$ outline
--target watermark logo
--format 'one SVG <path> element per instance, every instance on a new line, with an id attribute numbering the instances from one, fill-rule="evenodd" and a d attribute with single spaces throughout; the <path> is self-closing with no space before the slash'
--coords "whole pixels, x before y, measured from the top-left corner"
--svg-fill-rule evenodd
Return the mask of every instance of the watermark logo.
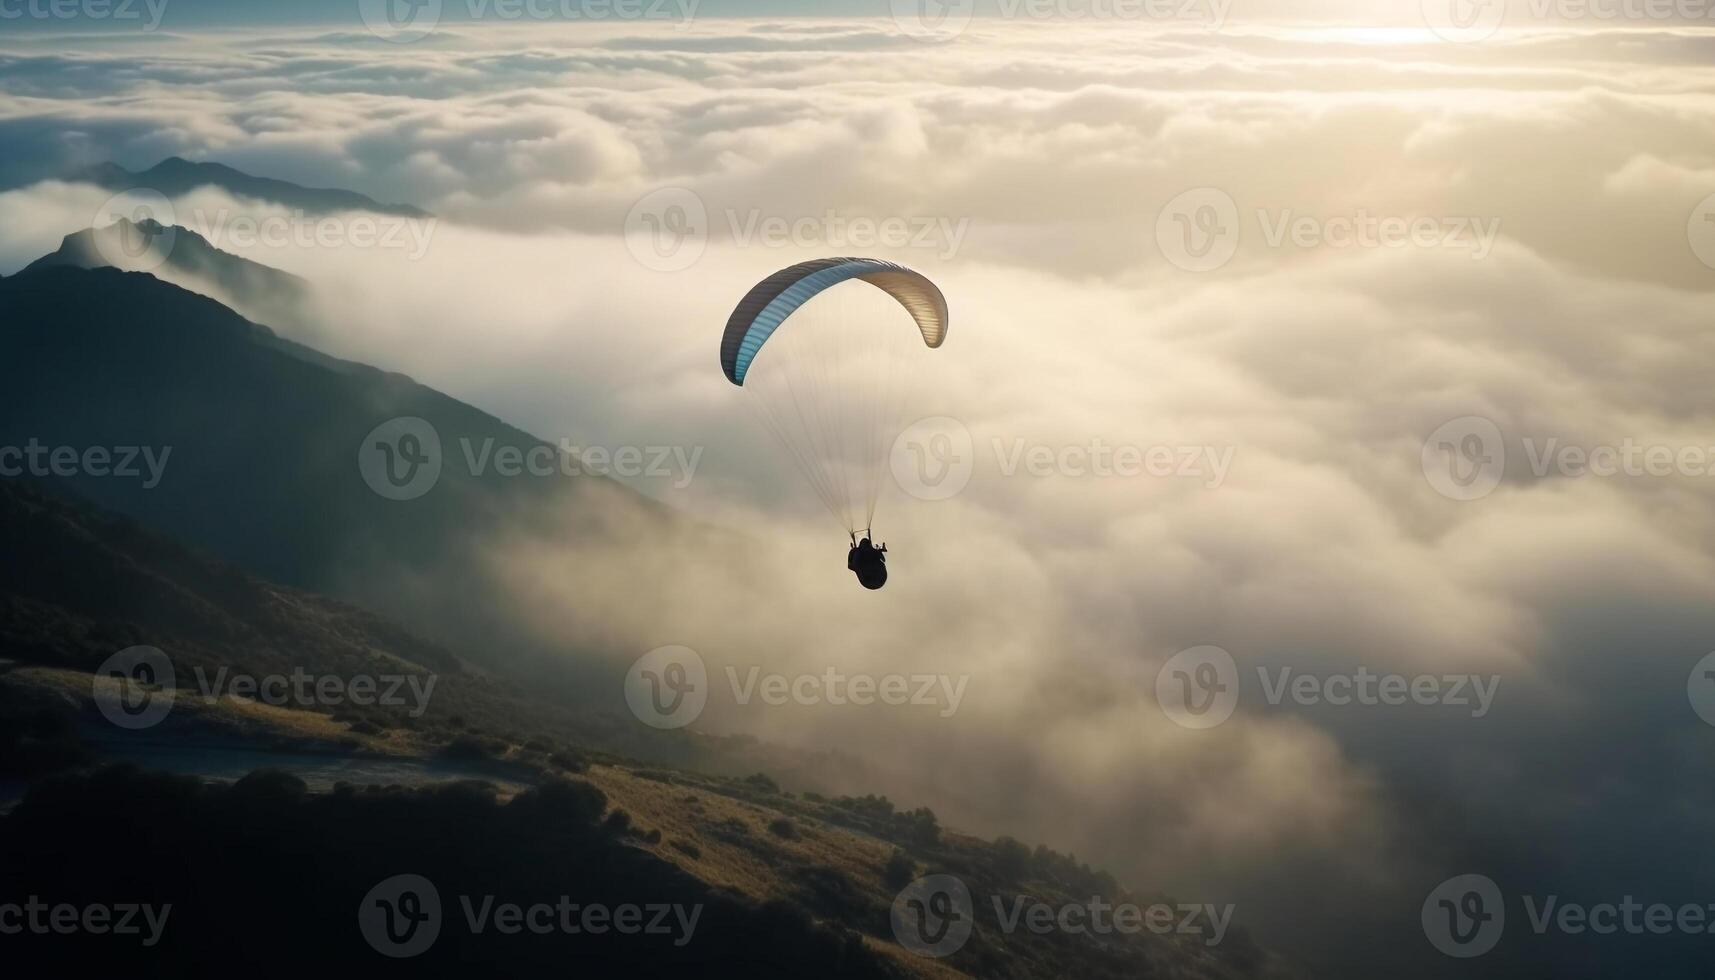
<path id="1" fill-rule="evenodd" d="M 895 440 L 890 455 L 890 469 L 898 486 L 913 498 L 929 501 L 946 500 L 958 494 L 968 485 L 974 471 L 975 449 L 970 431 L 959 420 L 944 416 L 922 418 L 905 429 Z"/>
<path id="2" fill-rule="evenodd" d="M 443 0 L 358 0 L 360 16 L 371 33 L 387 41 L 395 43 L 410 43 L 426 37 L 438 27 L 443 10 Z"/>
<path id="3" fill-rule="evenodd" d="M 863 254 L 879 250 L 923 250 L 941 261 L 953 258 L 961 248 L 969 231 L 970 219 L 919 215 L 877 216 L 849 214 L 830 208 L 818 214 L 778 214 L 755 208 L 743 210 L 729 208 L 713 216 L 702 196 L 684 187 L 665 187 L 641 197 L 627 214 L 624 231 L 628 251 L 643 267 L 660 272 L 680 272 L 698 263 L 717 232 L 735 248 L 834 252 L 838 254 Z"/>
<path id="4" fill-rule="evenodd" d="M 962 34 L 972 20 L 975 9 L 975 0 L 891 0 L 891 11 L 894 22 L 902 33 L 919 40 L 931 42 L 952 40 Z"/>
<path id="5" fill-rule="evenodd" d="M 1501 219 L 1471 216 L 1381 215 L 1362 207 L 1348 214 L 1306 215 L 1289 208 L 1258 208 L 1249 212 L 1256 222 L 1257 240 L 1270 249 L 1326 250 L 1441 249 L 1468 251 L 1474 261 L 1486 259 L 1492 252 L 1501 230 Z M 1157 244 L 1163 256 L 1176 267 L 1192 273 L 1208 273 L 1226 266 L 1239 251 L 1245 217 L 1232 197 L 1220 189 L 1205 186 L 1176 195 L 1158 214 L 1155 231 Z"/>
<path id="6" fill-rule="evenodd" d="M 1715 651 L 1701 659 L 1693 668 L 1687 680 L 1687 695 L 1693 710 L 1707 724 L 1715 727 Z"/>
<path id="7" fill-rule="evenodd" d="M 1486 497 L 1499 486 L 1505 471 L 1506 450 L 1501 431 L 1495 421 L 1479 416 L 1463 416 L 1444 423 L 1425 439 L 1421 448 L 1421 469 L 1430 486 L 1443 496 L 1457 501 L 1469 501 Z"/>
<path id="8" fill-rule="evenodd" d="M 386 421 L 369 432 L 358 448 L 358 467 L 363 480 L 377 494 L 389 500 L 402 501 L 417 499 L 428 493 L 439 481 L 443 463 L 441 443 L 438 432 L 429 421 L 416 417 L 400 417 Z"/>
<path id="9" fill-rule="evenodd" d="M 498 20 L 507 22 L 530 21 L 564 21 L 568 22 L 658 19 L 672 19 L 682 28 L 692 21 L 701 0 L 463 0 L 463 16 L 470 21 Z M 389 42 L 408 43 L 423 39 L 436 30 L 444 15 L 443 0 L 358 0 L 360 15 L 371 32 Z"/>
<path id="10" fill-rule="evenodd" d="M 763 674 L 761 667 L 752 665 L 742 676 L 737 666 L 724 668 L 736 703 L 744 707 L 756 699 L 769 706 L 782 706 L 789 703 L 810 706 L 826 705 L 867 707 L 871 705 L 936 707 L 941 718 L 953 717 L 961 703 L 969 681 L 969 675 L 928 674 L 847 675 L 835 667 L 829 666 L 820 674 L 805 673 L 792 676 L 779 673 Z"/>
<path id="11" fill-rule="evenodd" d="M 421 717 L 426 711 L 438 678 L 436 674 L 358 674 L 348 678 L 332 674 L 314 675 L 297 666 L 288 674 L 273 674 L 259 677 L 247 674 L 234 674 L 223 665 L 212 676 L 200 666 L 193 669 L 203 700 L 211 704 L 228 695 L 277 707 L 311 708 L 350 705 L 362 707 L 406 707 L 411 718 Z"/>
<path id="12" fill-rule="evenodd" d="M 1163 255 L 1175 266 L 1189 272 L 1209 272 L 1225 266 L 1235 255 L 1239 246 L 1240 222 L 1237 204 L 1230 195 L 1217 188 L 1205 187 L 1182 192 L 1166 204 L 1158 216 L 1155 229 L 1156 241 Z"/>
<path id="13" fill-rule="evenodd" d="M 727 666 L 723 669 L 733 702 L 742 708 L 757 703 L 775 708 L 787 705 L 846 707 L 850 706 L 933 707 L 943 719 L 956 713 L 966 692 L 970 676 L 923 673 L 905 674 L 848 674 L 831 665 L 819 673 L 765 673 L 761 665 Z M 711 690 L 709 673 L 700 655 L 688 647 L 675 645 L 657 648 L 640 657 L 627 673 L 624 691 L 628 707 L 637 718 L 652 727 L 664 729 L 682 728 L 694 722 L 705 710 Z"/>
<path id="14" fill-rule="evenodd" d="M 177 241 L 176 211 L 173 204 L 165 195 L 149 188 L 136 188 L 112 196 L 101 205 L 91 221 L 94 244 L 107 265 L 126 271 L 151 272 L 167 262 Z"/>
<path id="15" fill-rule="evenodd" d="M 1590 903 L 1566 899 L 1558 894 L 1525 894 L 1520 897 L 1528 929 L 1533 935 L 1604 936 L 1622 934 L 1634 937 L 1684 935 L 1703 937 L 1715 932 L 1715 904 L 1646 902 L 1627 894 L 1616 901 Z M 1499 943 L 1506 925 L 1505 898 L 1496 884 L 1485 875 L 1467 874 L 1447 880 L 1430 893 L 1421 910 L 1425 935 L 1438 950 L 1451 957 L 1467 959 L 1485 955 Z"/>
<path id="16" fill-rule="evenodd" d="M 175 669 L 169 657 L 158 648 L 140 645 L 126 648 L 107 658 L 96 671 L 92 683 L 93 700 L 105 718 L 117 727 L 133 730 L 150 728 L 164 720 L 173 708 L 176 696 Z M 103 681 L 111 683 L 117 690 L 108 691 Z"/>
<path id="17" fill-rule="evenodd" d="M 1711 269 L 1715 269 L 1715 194 L 1711 194 L 1695 207 L 1689 220 L 1687 232 L 1689 242 L 1693 252 L 1700 261 Z"/>
<path id="18" fill-rule="evenodd" d="M 258 248 L 338 249 L 389 250 L 405 252 L 408 261 L 419 261 L 427 254 L 438 226 L 439 218 L 357 212 L 315 216 L 299 208 L 286 213 L 236 213 L 224 207 L 212 213 L 200 208 L 193 210 L 188 226 L 217 249 L 243 251 Z"/>
<path id="19" fill-rule="evenodd" d="M 1466 43 L 1486 41 L 1499 32 L 1510 17 L 1519 15 L 1533 22 L 1558 21 L 1575 23 L 1593 21 L 1609 24 L 1624 22 L 1655 24 L 1715 21 L 1715 3 L 1710 0 L 1421 0 L 1424 21 L 1436 35 L 1447 41 Z"/>
<path id="20" fill-rule="evenodd" d="M 1505 910 L 1503 897 L 1497 884 L 1488 877 L 1477 874 L 1467 874 L 1451 878 L 1437 886 L 1424 901 L 1421 911 L 1421 921 L 1426 936 L 1433 946 L 1448 957 L 1473 958 L 1489 952 L 1500 941 L 1505 925 Z"/>
<path id="21" fill-rule="evenodd" d="M 457 895 L 462 921 L 471 936 L 487 934 L 549 936 L 657 936 L 670 938 L 676 948 L 691 943 L 704 905 L 580 903 L 563 894 L 552 903 L 540 902 L 527 905 L 499 900 L 496 895 Z M 371 947 L 386 957 L 401 959 L 419 956 L 433 946 L 443 929 L 442 901 L 434 884 L 420 875 L 400 874 L 381 882 L 367 893 L 358 910 L 359 930 Z"/>
<path id="22" fill-rule="evenodd" d="M 1219 30 L 1226 22 L 1233 0 L 997 0 L 998 16 L 1004 20 L 1025 20 L 1176 21 L 1205 24 L 1212 30 Z M 901 32 L 923 41 L 947 41 L 959 37 L 971 24 L 976 7 L 975 0 L 892 0 L 892 14 Z"/>
<path id="23" fill-rule="evenodd" d="M 1213 32 L 1225 25 L 1234 0 L 998 0 L 1001 16 L 1006 19 L 1136 21 L 1177 21 L 1206 24 Z"/>
<path id="24" fill-rule="evenodd" d="M 1092 479 L 1196 478 L 1208 489 L 1220 488 L 1230 470 L 1236 449 L 1232 446 L 1111 443 L 1097 436 L 1083 443 L 1046 444 L 1019 438 L 990 440 L 984 450 L 992 453 L 994 465 L 1000 477 Z M 911 496 L 923 500 L 945 500 L 962 492 L 971 480 L 977 460 L 976 446 L 968 428 L 956 418 L 938 416 L 922 419 L 905 429 L 895 440 L 888 461 L 897 486 Z"/>
<path id="25" fill-rule="evenodd" d="M 195 665 L 196 689 L 205 702 L 213 704 L 226 695 L 278 707 L 316 708 L 346 705 L 404 707 L 413 718 L 424 715 L 439 677 L 433 674 L 317 675 L 295 666 L 289 674 L 254 675 L 235 673 L 223 665 L 212 673 Z M 175 666 L 165 652 L 150 646 L 133 646 L 115 654 L 102 663 L 92 678 L 94 699 L 102 714 L 117 726 L 130 729 L 145 729 L 161 722 L 174 707 L 180 694 Z"/>
<path id="26" fill-rule="evenodd" d="M 624 688 L 626 701 L 633 714 L 645 724 L 658 729 L 680 729 L 694 722 L 703 712 L 709 696 L 709 679 L 705 663 L 695 650 L 681 645 L 668 645 L 651 650 L 636 661 L 627 673 Z"/>
<path id="27" fill-rule="evenodd" d="M 666 187 L 654 191 L 639 199 L 627 215 L 624 229 L 627 248 L 635 259 L 646 268 L 660 272 L 677 272 L 691 267 L 699 261 L 707 248 L 710 226 L 707 207 L 700 195 L 684 187 Z"/>
<path id="28" fill-rule="evenodd" d="M 1212 728 L 1224 723 L 1235 711 L 1239 697 L 1239 676 L 1236 661 L 1225 649 L 1209 644 L 1183 650 L 1171 657 L 1158 672 L 1155 685 L 1157 701 L 1171 721 L 1183 727 L 1196 730 Z"/>
<path id="29" fill-rule="evenodd" d="M 938 874 L 921 877 L 908 884 L 894 899 L 891 909 L 891 922 L 895 939 L 906 949 L 918 955 L 936 958 L 950 956 L 962 948 L 970 938 L 975 922 L 975 908 L 970 891 L 962 880 L 952 875 Z"/>
<path id="30" fill-rule="evenodd" d="M 1022 894 L 1008 898 L 995 893 L 990 897 L 996 930 L 1007 937 L 1022 932 L 1040 936 L 1055 934 L 1090 937 L 1151 933 L 1157 935 L 1176 934 L 1199 937 L 1205 946 L 1219 946 L 1230 927 L 1236 906 L 1192 903 L 1140 905 L 1128 902 L 1114 903 L 1098 895 L 1086 900 L 1052 904 Z M 890 912 L 895 939 L 904 947 L 917 955 L 940 958 L 955 954 L 967 943 L 975 925 L 977 909 L 967 885 L 955 875 L 937 874 L 916 879 L 896 896 Z"/>
<path id="31" fill-rule="evenodd" d="M 1425 24 L 1441 39 L 1457 43 L 1473 43 L 1487 40 L 1500 30 L 1506 17 L 1506 0 L 1421 0 L 1421 10 Z"/>
<path id="32" fill-rule="evenodd" d="M 1335 708 L 1419 705 L 1469 709 L 1472 718 L 1485 718 L 1493 708 L 1501 681 L 1500 675 L 1454 674 L 1408 676 L 1396 673 L 1377 673 L 1360 664 L 1354 671 L 1322 674 L 1296 673 L 1290 665 L 1271 670 L 1267 665 L 1255 668 L 1264 702 L 1270 706 L 1327 707 Z M 1218 646 L 1199 646 L 1184 650 L 1170 658 L 1156 675 L 1156 699 L 1171 721 L 1190 729 L 1215 728 L 1232 716 L 1240 699 L 1240 673 L 1232 655 Z"/>
<path id="33" fill-rule="evenodd" d="M 582 446 L 563 438 L 557 447 L 540 441 L 522 445 L 501 442 L 493 437 L 457 439 L 458 453 L 449 458 L 464 465 L 464 472 L 474 479 L 571 478 L 586 476 L 664 480 L 678 491 L 690 486 L 703 455 L 703 447 L 664 446 Z M 389 420 L 370 432 L 358 449 L 359 472 L 371 489 L 389 500 L 411 500 L 425 495 L 437 485 L 447 460 L 437 428 L 422 418 L 405 417 Z"/>
<path id="34" fill-rule="evenodd" d="M 1563 440 L 1557 436 L 1525 436 L 1518 440 L 1529 471 L 1535 479 L 1630 478 L 1715 478 L 1715 445 L 1682 445 L 1648 441 L 1628 436 L 1616 442 L 1585 443 Z M 1500 484 L 1508 455 L 1503 433 L 1492 420 L 1476 416 L 1468 416 L 1446 422 L 1427 438 L 1422 447 L 1423 474 L 1434 489 L 1450 499 L 1465 501 L 1486 497 Z"/>
<path id="35" fill-rule="evenodd" d="M 442 911 L 439 893 L 433 883 L 420 875 L 400 874 L 382 881 L 367 893 L 358 909 L 359 929 L 369 945 L 384 956 L 398 959 L 414 957 L 427 951 L 437 941 L 442 925 Z"/>

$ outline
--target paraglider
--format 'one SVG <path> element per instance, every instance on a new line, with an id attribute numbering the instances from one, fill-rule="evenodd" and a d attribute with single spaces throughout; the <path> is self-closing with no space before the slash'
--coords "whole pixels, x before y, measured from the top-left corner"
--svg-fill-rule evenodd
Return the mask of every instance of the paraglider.
<path id="1" fill-rule="evenodd" d="M 874 545 L 871 534 L 884 471 L 913 369 L 925 348 L 938 349 L 946 339 L 949 318 L 946 300 L 938 287 L 922 274 L 900 265 L 878 259 L 839 257 L 802 262 L 769 276 L 745 294 L 729 318 L 719 351 L 726 379 L 752 394 L 751 402 L 821 500 L 852 540 L 847 565 L 866 589 L 879 590 L 887 580 L 886 545 Z"/>
<path id="2" fill-rule="evenodd" d="M 885 544 L 878 547 L 872 544 L 867 528 L 866 535 L 860 543 L 853 532 L 853 542 L 848 558 L 848 569 L 855 573 L 859 581 L 867 590 L 878 590 L 884 586 L 887 580 L 886 555 L 887 549 Z"/>

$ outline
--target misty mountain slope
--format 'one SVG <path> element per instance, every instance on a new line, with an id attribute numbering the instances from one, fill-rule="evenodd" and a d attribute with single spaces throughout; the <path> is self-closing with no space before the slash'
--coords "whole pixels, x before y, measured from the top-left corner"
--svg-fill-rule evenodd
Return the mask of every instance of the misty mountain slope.
<path id="1" fill-rule="evenodd" d="M 66 236 L 57 250 L 34 261 L 22 271 L 61 266 L 88 269 L 107 267 L 150 273 L 175 284 L 229 304 L 255 320 L 279 325 L 298 322 L 311 287 L 305 279 L 221 250 L 190 229 L 149 220 L 134 223 L 123 216 L 107 227 L 86 229 Z"/>
<path id="2" fill-rule="evenodd" d="M 318 649 L 380 655 L 430 671 L 460 673 L 466 669 L 455 655 L 359 608 L 308 593 L 264 583 L 231 566 L 201 556 L 128 520 L 45 492 L 32 480 L 0 480 L 0 597 L 11 604 L 58 609 L 62 617 L 87 623 L 110 640 L 182 649 L 203 649 L 224 661 L 254 653 L 262 646 L 314 659 Z M 94 638 L 88 629 L 73 636 L 29 636 L 11 629 L 5 635 L 9 655 L 20 660 L 90 670 L 100 662 L 84 659 Z M 95 645 L 95 652 L 112 653 L 105 645 Z"/>
<path id="3" fill-rule="evenodd" d="M 223 668 L 252 676 L 290 675 L 296 668 L 318 676 L 390 675 L 435 676 L 438 714 L 499 718 L 513 714 L 508 687 L 471 668 L 450 651 L 365 610 L 317 595 L 266 583 L 145 530 L 132 521 L 42 491 L 32 480 L 0 480 L 0 648 L 21 663 L 90 672 L 117 651 L 139 644 L 160 649 L 173 660 L 181 689 L 198 685 L 197 670 L 212 678 Z M 399 726 L 399 713 L 346 706 L 335 713 L 382 728 Z"/>
<path id="4" fill-rule="evenodd" d="M 40 492 L 30 481 L 0 480 L 0 648 L 23 665 L 0 673 L 0 773 L 26 773 L 40 786 L 18 811 L 27 817 L 68 785 L 157 784 L 166 777 L 81 776 L 117 741 L 143 738 L 166 762 L 151 764 L 199 776 L 194 759 L 227 750 L 272 749 L 263 763 L 291 770 L 306 752 L 456 758 L 555 793 L 569 770 L 594 789 L 589 811 L 603 820 L 602 847 L 651 880 L 670 883 L 674 894 L 717 894 L 734 915 L 793 913 L 776 921 L 765 960 L 787 962 L 819 950 L 856 975 L 1018 977 L 1254 977 L 1283 975 L 1283 965 L 1236 929 L 1211 946 L 1199 935 L 1139 933 L 1081 937 L 1000 930 L 996 903 L 1106 900 L 1153 904 L 1067 856 L 947 831 L 926 810 L 904 811 L 884 799 L 789 794 L 764 775 L 739 779 L 640 765 L 605 751 L 626 738 L 541 701 L 538 690 L 473 673 L 453 653 L 383 619 L 335 600 L 262 582 L 83 503 Z M 258 675 L 302 669 L 314 677 L 409 672 L 438 680 L 420 721 L 393 707 L 268 706 L 229 698 L 205 705 L 195 668 Z M 916 956 L 896 943 L 889 909 L 905 882 L 920 874 L 956 874 L 980 902 L 970 943 L 946 961 Z M 178 695 L 166 720 L 144 731 L 123 732 L 106 725 L 92 705 L 118 692 L 88 673 L 119 648 L 134 644 L 155 645 L 173 658 Z M 484 851 L 487 890 L 506 891 L 529 877 L 535 861 L 507 854 Z M 415 824 L 436 819 L 428 798 L 444 789 L 387 793 L 401 804 L 393 818 Z M 222 870 L 203 866 L 176 899 L 191 911 L 189 895 L 221 893 Z M 315 834 L 314 862 L 330 861 L 351 843 L 342 825 Z M 613 899 L 623 885 L 579 878 L 585 899 Z M 31 863 L 31 886 L 59 884 L 60 863 Z M 637 745 L 680 736 L 630 723 Z M 75 839 L 37 825 L 33 841 L 70 844 Z M 490 843 L 455 835 L 432 853 Z M 195 820 L 196 807 L 168 808 L 175 820 Z M 282 805 L 341 798 L 334 793 L 276 802 Z M 176 782 L 191 797 L 224 792 Z M 198 919 L 218 919 L 214 909 L 200 908 Z M 373 883 L 345 880 L 359 894 Z"/>
<path id="5" fill-rule="evenodd" d="M 147 170 L 135 173 L 110 162 L 83 169 L 70 175 L 71 180 L 90 183 L 114 191 L 150 189 L 172 199 L 205 186 L 213 186 L 234 195 L 270 202 L 314 216 L 353 211 L 362 211 L 416 218 L 429 218 L 429 213 L 411 205 L 381 203 L 363 194 L 343 189 L 309 188 L 282 180 L 254 176 L 219 163 L 190 161 L 172 156 Z"/>
<path id="6" fill-rule="evenodd" d="M 0 282 L 0 446 L 41 447 L 36 469 L 51 468 L 46 449 L 63 446 L 75 456 L 97 446 L 118 454 L 137 447 L 134 476 L 96 475 L 78 461 L 51 475 L 53 483 L 271 580 L 351 598 L 400 618 L 453 605 L 473 617 L 495 616 L 470 631 L 506 646 L 505 613 L 486 601 L 478 575 L 481 549 L 496 529 L 552 516 L 570 549 L 585 535 L 598 539 L 614 521 L 633 527 L 665 527 L 672 521 L 665 509 L 603 477 L 514 474 L 466 462 L 509 446 L 523 453 L 546 444 L 482 412 L 398 375 L 328 357 L 282 339 L 211 300 L 141 273 L 44 267 Z M 442 447 L 440 470 L 402 470 L 423 478 L 413 499 L 391 499 L 372 488 L 359 464 L 360 447 L 372 463 L 384 459 L 369 436 L 378 426 L 400 417 L 425 420 Z"/>
<path id="7" fill-rule="evenodd" d="M 0 655 L 29 667 L 89 673 L 119 650 L 140 644 L 160 649 L 174 662 L 181 688 L 222 670 L 254 676 L 289 675 L 296 669 L 316 676 L 403 675 L 436 679 L 426 706 L 320 706 L 290 712 L 294 720 L 201 709 L 200 702 L 186 702 L 171 717 L 191 729 L 236 728 L 271 744 L 312 732 L 372 751 L 434 753 L 463 737 L 488 756 L 539 767 L 563 747 L 597 758 L 607 755 L 728 773 L 792 772 L 835 763 L 755 744 L 755 740 L 710 738 L 688 731 L 649 729 L 616 705 L 568 707 L 538 673 L 521 680 L 511 672 L 481 670 L 457 653 L 385 617 L 323 595 L 270 583 L 83 501 L 31 479 L 0 479 Z M 90 682 L 20 671 L 9 678 L 30 687 L 73 690 L 80 701 L 90 700 Z M 329 729 L 316 713 L 361 724 L 360 730 Z"/>

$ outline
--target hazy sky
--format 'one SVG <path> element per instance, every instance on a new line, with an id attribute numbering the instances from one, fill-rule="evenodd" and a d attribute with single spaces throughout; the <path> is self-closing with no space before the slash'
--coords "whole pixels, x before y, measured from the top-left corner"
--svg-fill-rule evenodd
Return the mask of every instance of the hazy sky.
<path id="1" fill-rule="evenodd" d="M 1426 6 L 1356 2 L 1308 9 L 1407 31 L 1283 27 L 1261 3 L 1223 22 L 977 19 L 950 41 L 910 38 L 893 18 L 606 24 L 460 23 L 408 44 L 380 40 L 348 16 L 339 28 L 145 33 L 77 41 L 0 34 L 0 273 L 9 274 L 97 214 L 107 194 L 47 179 L 109 158 L 139 169 L 174 154 L 428 207 L 441 217 L 418 249 L 216 244 L 312 278 L 325 326 L 302 336 L 332 352 L 405 372 L 552 440 L 704 448 L 689 488 L 638 481 L 645 493 L 755 536 L 761 552 L 741 576 L 643 544 L 600 565 L 536 532 L 496 545 L 497 564 L 544 623 L 612 638 L 618 664 L 665 642 L 692 645 L 710 662 L 796 671 L 926 671 L 970 676 L 958 713 L 710 706 L 704 725 L 865 756 L 897 799 L 931 804 L 950 824 L 1069 848 L 1142 889 L 1237 904 L 1263 941 L 1350 970 L 1404 950 L 1424 975 L 1446 975 L 1417 924 L 1423 896 L 1452 874 L 1487 873 L 1510 893 L 1715 902 L 1706 830 L 1715 730 L 1697 715 L 1694 665 L 1715 646 L 1715 457 L 1707 384 L 1715 359 L 1715 34 L 1648 20 L 1559 19 L 1549 30 L 1450 40 L 1422 27 Z M 884 594 L 859 594 L 838 562 L 841 543 L 714 366 L 725 314 L 750 283 L 794 260 L 855 251 L 900 260 L 936 278 L 953 306 L 953 335 L 926 376 L 922 413 L 956 418 L 975 448 L 970 486 L 949 501 L 886 501 L 897 579 Z M 1370 673 L 1499 680 L 1490 707 L 1270 704 L 1279 670 L 1324 677 Z M 1156 676 L 1177 652 L 1211 643 L 1235 658 L 1241 697 L 1232 720 L 1206 731 L 1175 725 L 1157 699 Z M 1204 462 L 1185 476 L 1004 472 L 1010 451 L 1152 446 Z M 634 254 L 624 234 L 655 201 L 693 202 L 707 216 L 695 263 L 671 272 Z M 1489 482 L 1452 479 L 1440 444 L 1488 459 L 1493 432 L 1506 457 Z M 207 192 L 175 204 L 179 220 L 272 212 Z M 914 231 L 902 246 L 853 241 L 852 219 L 896 219 Z M 1543 953 L 1513 932 L 1486 967 L 1501 973 Z M 793 243 L 746 236 L 768 219 L 811 219 Z M 1635 460 L 1613 475 L 1591 474 L 1567 448 Z M 1664 954 L 1645 938 L 1608 944 L 1643 959 Z M 172 0 L 189 24 L 215 5 Z"/>

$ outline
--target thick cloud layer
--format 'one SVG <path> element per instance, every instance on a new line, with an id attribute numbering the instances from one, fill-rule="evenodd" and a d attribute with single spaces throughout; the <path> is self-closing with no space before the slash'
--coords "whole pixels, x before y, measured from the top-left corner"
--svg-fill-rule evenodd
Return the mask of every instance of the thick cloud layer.
<path id="1" fill-rule="evenodd" d="M 602 639 L 619 669 L 650 647 L 686 643 L 706 659 L 716 692 L 699 726 L 853 754 L 872 768 L 857 780 L 824 773 L 822 786 L 930 804 L 952 825 L 1070 848 L 1143 889 L 1233 903 L 1259 938 L 1327 970 L 1446 974 L 1418 921 L 1425 894 L 1453 874 L 1487 873 L 1507 892 L 1585 902 L 1715 901 L 1704 830 L 1715 730 L 1696 714 L 1696 662 L 1715 646 L 1715 523 L 1709 469 L 1690 456 L 1715 444 L 1704 387 L 1715 357 L 1707 329 L 1715 277 L 1714 34 L 1675 30 L 1514 33 L 1464 45 L 1427 33 L 1280 30 L 1251 19 L 1215 34 L 1197 25 L 977 22 L 953 43 L 922 44 L 887 20 L 578 27 L 464 25 L 403 46 L 359 34 L 244 34 L 1 48 L 0 139 L 7 148 L 0 271 L 9 273 L 100 212 L 107 193 L 44 178 L 109 158 L 140 168 L 172 153 L 431 208 L 442 220 L 405 229 L 397 247 L 365 247 L 343 222 L 322 242 L 249 242 L 234 227 L 291 217 L 208 190 L 173 203 L 179 219 L 224 247 L 315 281 L 320 305 L 299 335 L 329 352 L 401 370 L 556 442 L 702 449 L 694 479 L 634 480 L 639 489 L 753 540 L 751 553 L 710 555 L 645 538 L 607 555 L 567 554 L 539 524 L 494 545 L 494 567 L 545 635 Z M 918 413 L 956 418 L 975 446 L 971 484 L 946 502 L 893 493 L 883 505 L 897 579 L 883 594 L 860 594 L 839 564 L 842 542 L 714 366 L 719 326 L 749 283 L 797 259 L 854 251 L 896 259 L 934 276 L 954 308 L 953 339 L 927 364 Z M 753 666 L 789 674 L 927 672 L 969 679 L 958 709 L 734 704 L 724 678 Z M 1535 938 L 1517 904 L 1503 947 L 1469 968 L 1519 975 L 1633 961 L 1670 973 L 1687 937 Z M 1296 675 L 1476 676 L 1492 703 L 1343 705 L 1270 695 L 1284 668 Z M 1237 713 L 1206 731 L 1177 725 L 1158 701 L 1157 676 L 1177 652 L 1212 643 L 1238 667 Z M 1465 453 L 1469 415 L 1492 422 L 1507 456 L 1486 495 L 1448 477 L 1441 441 Z M 636 249 L 654 199 L 702 207 L 686 269 Z M 1068 450 L 1160 446 L 1197 464 L 1187 475 L 1094 476 Z M 1638 465 L 1604 477 L 1555 450 L 1638 447 Z M 1062 461 L 1043 475 L 1005 471 L 1012 454 L 1040 446 Z M 907 241 L 862 241 L 861 219 L 902 223 Z"/>

